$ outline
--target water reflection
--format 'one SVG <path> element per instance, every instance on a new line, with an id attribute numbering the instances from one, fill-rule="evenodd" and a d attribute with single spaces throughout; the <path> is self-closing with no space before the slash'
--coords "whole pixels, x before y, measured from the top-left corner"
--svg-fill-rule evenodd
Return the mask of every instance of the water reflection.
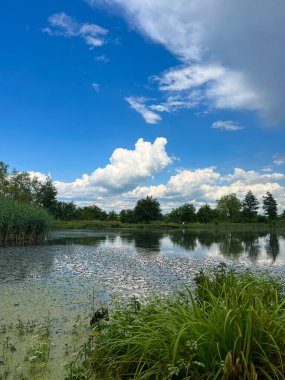
<path id="1" fill-rule="evenodd" d="M 173 244 L 184 248 L 187 250 L 192 251 L 197 247 L 197 240 L 198 236 L 196 234 L 185 232 L 184 230 L 182 231 L 176 231 L 172 233 L 171 232 L 169 236 Z"/>
<path id="2" fill-rule="evenodd" d="M 48 276 L 53 265 L 55 257 L 58 255 L 58 250 L 50 247 L 36 246 L 29 246 L 21 247 L 18 246 L 14 247 L 0 247 L 0 282 L 12 279 L 21 280 L 27 277 L 43 277 Z"/>
<path id="3" fill-rule="evenodd" d="M 273 262 L 275 262 L 280 252 L 279 241 L 278 235 L 275 233 L 270 233 L 266 243 L 266 249 L 268 256 L 272 258 Z"/>
<path id="4" fill-rule="evenodd" d="M 152 251 L 153 252 L 160 252 L 160 241 L 163 235 L 164 234 L 159 234 L 155 232 L 149 231 L 134 231 L 131 236 L 133 240 L 135 247 L 139 249 L 148 249 Z"/>
<path id="5" fill-rule="evenodd" d="M 128 248 L 141 251 L 155 253 L 163 253 L 170 247 L 175 248 L 175 253 L 181 253 L 179 248 L 190 253 L 196 251 L 203 252 L 204 257 L 216 245 L 220 255 L 226 258 L 233 259 L 237 259 L 246 254 L 252 262 L 257 261 L 262 255 L 266 254 L 274 264 L 280 253 L 280 241 L 285 239 L 284 233 L 258 231 L 242 232 L 229 232 L 214 230 L 202 230 L 198 231 L 180 230 L 166 231 L 134 230 L 122 231 L 95 232 L 90 231 L 60 232 L 50 239 L 48 243 L 53 245 L 74 244 L 88 245 L 98 247 L 102 246 Z"/>
<path id="6" fill-rule="evenodd" d="M 0 247 L 0 282 L 7 281 L 14 279 L 20 280 L 33 277 L 47 277 L 57 274 L 69 276 L 90 276 L 95 274 L 104 280 L 105 271 L 107 266 L 112 265 L 111 277 L 117 276 L 116 271 L 122 264 L 121 272 L 132 266 L 135 260 L 142 260 L 149 263 L 162 263 L 165 257 L 174 261 L 189 260 L 195 258 L 203 260 L 211 258 L 222 260 L 234 260 L 238 262 L 245 259 L 255 265 L 264 264 L 285 265 L 285 234 L 275 231 L 267 232 L 226 232 L 213 230 L 209 231 L 173 230 L 167 231 L 138 230 L 86 231 L 59 231 L 52 234 L 46 244 L 41 246 L 13 247 Z M 124 261 L 127 256 L 128 260 Z"/>

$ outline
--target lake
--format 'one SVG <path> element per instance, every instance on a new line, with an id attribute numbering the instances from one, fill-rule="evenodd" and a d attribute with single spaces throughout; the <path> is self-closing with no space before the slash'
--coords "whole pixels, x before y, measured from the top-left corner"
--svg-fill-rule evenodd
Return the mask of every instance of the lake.
<path id="1" fill-rule="evenodd" d="M 90 287 L 89 292 L 94 290 L 99 297 L 104 299 L 111 294 L 117 293 L 123 295 L 144 295 L 154 291 L 169 291 L 182 283 L 192 281 L 194 275 L 202 268 L 210 269 L 221 261 L 239 267 L 266 268 L 272 271 L 283 271 L 285 263 L 285 232 L 244 232 L 210 231 L 202 230 L 198 231 L 184 230 L 151 231 L 142 229 L 126 230 L 97 231 L 79 230 L 52 231 L 45 245 L 17 247 L 0 247 L 0 281 L 2 289 L 12 284 L 18 287 L 37 285 L 44 285 L 48 288 L 50 284 L 54 285 L 61 284 L 67 281 L 68 286 L 72 283 L 86 281 Z"/>
<path id="2" fill-rule="evenodd" d="M 143 229 L 125 230 L 92 231 L 82 230 L 53 231 L 44 245 L 0 248 L 0 325 L 15 323 L 20 318 L 25 321 L 33 319 L 39 321 L 47 316 L 53 325 L 53 337 L 55 344 L 53 371 L 58 379 L 63 378 L 62 358 L 61 354 L 64 336 L 69 336 L 77 316 L 81 314 L 82 324 L 87 326 L 93 309 L 109 303 L 115 297 L 129 299 L 134 296 L 142 299 L 150 294 L 168 293 L 184 285 L 193 285 L 193 278 L 202 269 L 210 272 L 222 261 L 241 270 L 248 268 L 254 270 L 265 270 L 282 277 L 285 270 L 285 231 L 238 232 L 173 230 L 152 231 Z"/>

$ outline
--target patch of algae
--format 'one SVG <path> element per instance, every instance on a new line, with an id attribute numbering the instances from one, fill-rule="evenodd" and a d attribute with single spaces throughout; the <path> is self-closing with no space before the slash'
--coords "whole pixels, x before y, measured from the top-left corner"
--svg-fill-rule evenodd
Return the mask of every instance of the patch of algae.
<path id="1" fill-rule="evenodd" d="M 1 284 L 0 317 L 0 379 L 15 380 L 60 380 L 65 378 L 66 373 L 65 366 L 76 353 L 79 347 L 85 342 L 89 332 L 89 323 L 92 312 L 92 303 L 87 283 L 82 284 L 78 278 L 71 286 L 73 291 L 69 291 L 70 287 L 67 281 L 61 283 L 58 278 L 57 281 L 49 284 L 33 281 L 21 282 L 21 286 L 16 283 Z"/>

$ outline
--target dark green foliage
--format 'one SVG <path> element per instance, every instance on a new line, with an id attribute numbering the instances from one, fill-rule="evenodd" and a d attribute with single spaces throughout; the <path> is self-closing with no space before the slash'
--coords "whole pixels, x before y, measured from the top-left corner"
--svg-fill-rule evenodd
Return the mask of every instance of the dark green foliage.
<path id="1" fill-rule="evenodd" d="M 53 209 L 56 207 L 57 199 L 56 201 L 57 191 L 50 177 L 46 177 L 48 178 L 43 182 L 37 182 L 36 189 L 34 197 L 34 203 L 48 210 L 53 213 Z"/>
<path id="2" fill-rule="evenodd" d="M 268 219 L 269 220 L 271 221 L 277 218 L 277 203 L 272 194 L 273 193 L 268 192 L 267 191 L 266 196 L 263 197 L 263 206 L 264 212 Z"/>
<path id="3" fill-rule="evenodd" d="M 6 198 L 0 197 L 0 243 L 4 244 L 9 243 L 19 244 L 26 243 L 35 243 L 43 241 L 50 226 L 51 222 L 51 218 L 47 211 L 42 208 L 29 204 L 20 202 Z"/>
<path id="4" fill-rule="evenodd" d="M 135 217 L 134 210 L 130 209 L 124 209 L 120 212 L 119 217 L 120 221 L 123 223 L 134 223 L 136 222 Z"/>
<path id="5" fill-rule="evenodd" d="M 236 194 L 232 193 L 224 196 L 217 200 L 217 211 L 220 219 L 224 221 L 238 222 L 240 219 L 240 211 L 242 206 L 241 201 L 237 198 Z"/>
<path id="6" fill-rule="evenodd" d="M 23 202 L 31 203 L 33 200 L 35 192 L 35 188 L 37 184 L 37 180 L 31 178 L 29 174 L 25 172 L 21 173 L 13 170 L 9 177 L 8 186 L 6 189 L 6 197 Z"/>
<path id="7" fill-rule="evenodd" d="M 257 212 L 259 207 L 259 203 L 256 197 L 252 192 L 253 191 L 248 191 L 243 201 L 242 202 L 242 213 L 244 218 L 248 221 L 252 220 L 257 216 Z"/>
<path id="8" fill-rule="evenodd" d="M 172 210 L 168 216 L 169 220 L 174 222 L 181 223 L 191 223 L 196 221 L 197 220 L 196 215 L 196 211 L 195 207 L 191 204 L 185 204 L 181 206 Z"/>
<path id="9" fill-rule="evenodd" d="M 159 202 L 154 198 L 150 196 L 147 196 L 147 197 L 138 201 L 134 209 L 135 220 L 138 222 L 144 222 L 148 223 L 152 221 L 156 221 L 161 219 L 162 217 L 160 206 Z"/>
<path id="10" fill-rule="evenodd" d="M 75 219 L 80 220 L 107 220 L 108 216 L 108 214 L 99 207 L 95 205 L 91 205 L 93 206 L 86 206 L 81 208 L 77 208 L 75 214 Z"/>
<path id="11" fill-rule="evenodd" d="M 216 213 L 208 204 L 204 204 L 206 205 L 201 206 L 197 213 L 197 218 L 198 222 L 203 223 L 209 223 L 213 221 L 216 217 Z"/>
<path id="12" fill-rule="evenodd" d="M 13 170 L 10 174 L 8 171 L 8 167 L 9 166 L 0 161 L 0 195 L 6 198 L 15 200 L 26 203 L 32 203 L 47 209 L 52 213 L 57 201 L 56 200 L 57 191 L 50 177 L 49 177 L 44 181 L 40 181 L 37 177 L 33 177 L 27 172 L 20 172 Z"/>
<path id="13" fill-rule="evenodd" d="M 1 161 L 0 162 L 0 196 L 4 197 L 6 195 L 9 183 L 8 178 L 8 165 Z"/>
<path id="14" fill-rule="evenodd" d="M 55 219 L 60 220 L 70 220 L 75 219 L 76 215 L 76 207 L 74 203 L 72 202 L 63 202 L 57 201 L 53 207 L 52 209 L 52 213 Z"/>
<path id="15" fill-rule="evenodd" d="M 26 172 L 21 173 L 13 170 L 10 174 L 8 170 L 9 166 L 2 162 L 0 162 L 0 196 L 7 198 L 29 203 L 33 201 L 35 191 L 38 181 L 34 179 Z"/>
<path id="16" fill-rule="evenodd" d="M 108 214 L 107 219 L 109 221 L 118 221 L 119 219 L 119 218 L 118 214 L 114 211 L 110 211 Z"/>
<path id="17" fill-rule="evenodd" d="M 89 350 L 83 359 L 74 366 L 80 369 L 79 373 L 87 378 L 101 379 L 174 380 L 193 380 L 202 379 L 241 380 L 267 379 L 285 380 L 285 300 L 279 283 L 269 277 L 258 277 L 248 272 L 241 274 L 234 273 L 222 265 L 211 277 L 202 272 L 196 278 L 196 288 L 195 292 L 186 289 L 175 296 L 157 298 L 141 305 L 137 300 L 132 300 L 128 305 L 116 307 L 110 312 L 110 321 L 101 321 L 94 329 L 92 333 L 95 350 Z"/>

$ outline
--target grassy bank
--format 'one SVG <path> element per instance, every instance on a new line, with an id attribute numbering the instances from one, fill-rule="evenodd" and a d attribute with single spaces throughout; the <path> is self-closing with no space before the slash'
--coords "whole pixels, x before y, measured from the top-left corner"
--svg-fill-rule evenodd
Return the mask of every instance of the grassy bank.
<path id="1" fill-rule="evenodd" d="M 142 303 L 135 299 L 122 303 L 117 302 L 109 307 L 109 320 L 100 320 L 92 329 L 88 326 L 93 308 L 81 317 L 75 313 L 67 313 L 63 319 L 51 310 L 47 317 L 36 315 L 14 315 L 0 322 L 0 379 L 13 380 L 64 380 L 110 379 L 117 380 L 145 379 L 154 380 L 178 380 L 219 379 L 224 380 L 285 379 L 285 304 L 284 287 L 276 280 L 247 273 L 237 275 L 221 266 L 212 277 L 200 273 L 196 278 L 196 288 L 189 290 L 185 288 L 171 296 L 160 296 Z"/>
<path id="2" fill-rule="evenodd" d="M 202 229 L 211 229 L 245 231 L 243 230 L 252 231 L 260 230 L 279 229 L 285 229 L 285 223 L 284 221 L 268 223 L 207 223 L 209 224 L 196 223 L 182 224 L 178 223 L 162 222 L 161 221 L 148 223 L 122 223 L 118 221 L 103 221 L 93 220 L 89 221 L 77 220 L 66 221 L 58 220 L 54 220 L 52 227 L 54 230 L 71 229 L 89 229 L 94 230 L 101 229 L 124 228 L 129 229 L 133 228 L 148 229 L 191 229 L 195 230 Z"/>
<path id="3" fill-rule="evenodd" d="M 153 379 L 158 380 L 167 379 L 184 380 L 211 379 L 233 380 L 238 379 L 285 379 L 285 298 L 281 291 L 281 285 L 271 279 L 257 277 L 249 273 L 244 274 L 226 273 L 225 268 L 221 267 L 212 278 L 201 273 L 196 278 L 196 289 L 193 293 L 187 290 L 172 297 L 158 298 L 143 305 L 135 301 L 128 305 L 115 308 L 110 314 L 110 319 L 99 322 L 93 330 L 89 340 L 78 354 L 77 358 L 70 364 L 67 379 Z"/>
<path id="4" fill-rule="evenodd" d="M 0 198 L 0 244 L 14 244 L 37 243 L 43 241 L 51 224 L 51 218 L 47 212 L 43 209 L 29 204 L 22 203 L 4 198 Z"/>

